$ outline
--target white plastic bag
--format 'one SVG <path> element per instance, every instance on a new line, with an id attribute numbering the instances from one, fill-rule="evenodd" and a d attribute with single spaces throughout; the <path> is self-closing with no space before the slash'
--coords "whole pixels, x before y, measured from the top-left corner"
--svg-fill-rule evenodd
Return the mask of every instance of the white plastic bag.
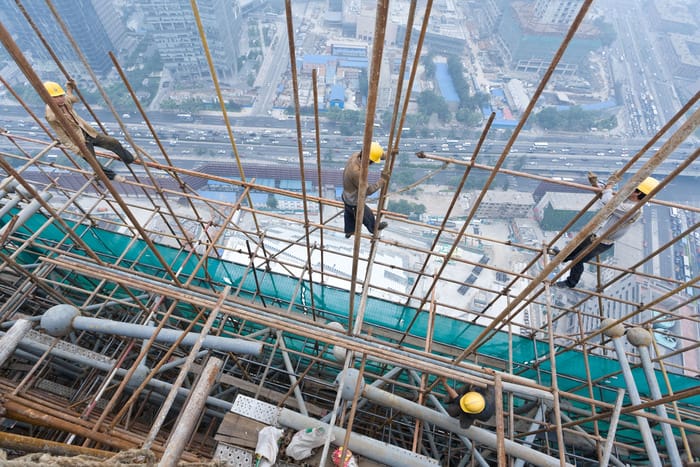
<path id="1" fill-rule="evenodd" d="M 308 429 L 298 431 L 293 437 L 286 449 L 286 455 L 296 460 L 300 460 L 309 457 L 312 453 L 313 449 L 324 444 L 327 434 L 326 429 L 322 426 L 314 428 L 306 428 Z M 332 432 L 330 441 L 333 442 L 335 438 Z"/>
<path id="2" fill-rule="evenodd" d="M 255 452 L 256 458 L 260 460 L 256 463 L 256 467 L 270 467 L 275 464 L 278 451 L 278 442 L 284 431 L 285 430 L 275 427 L 269 426 L 260 430 L 258 434 L 258 439 Z"/>

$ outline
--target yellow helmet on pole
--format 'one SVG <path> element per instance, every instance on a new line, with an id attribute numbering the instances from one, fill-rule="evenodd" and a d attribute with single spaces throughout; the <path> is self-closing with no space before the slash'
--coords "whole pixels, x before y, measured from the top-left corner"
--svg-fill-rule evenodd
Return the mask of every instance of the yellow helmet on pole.
<path id="1" fill-rule="evenodd" d="M 460 407 L 464 413 L 475 414 L 481 413 L 484 409 L 486 404 L 485 399 L 481 394 L 475 391 L 471 391 L 464 394 L 460 399 Z"/>
<path id="2" fill-rule="evenodd" d="M 636 189 L 645 195 L 647 195 L 659 185 L 659 181 L 652 177 L 647 177 L 638 185 Z"/>
<path id="3" fill-rule="evenodd" d="M 380 144 L 376 142 L 372 142 L 371 144 L 369 157 L 372 162 L 376 163 L 380 162 L 383 158 L 384 154 L 384 151 Z"/>
<path id="4" fill-rule="evenodd" d="M 58 83 L 51 81 L 47 81 L 43 83 L 45 88 L 51 97 L 55 97 L 65 95 L 65 93 L 63 89 Z"/>

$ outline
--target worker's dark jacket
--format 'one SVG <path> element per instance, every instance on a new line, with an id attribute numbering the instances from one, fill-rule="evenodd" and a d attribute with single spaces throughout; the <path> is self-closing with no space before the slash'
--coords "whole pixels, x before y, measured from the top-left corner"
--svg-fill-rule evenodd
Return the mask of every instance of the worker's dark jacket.
<path id="1" fill-rule="evenodd" d="M 495 395 L 492 387 L 484 388 L 473 386 L 466 386 L 461 390 L 456 398 L 449 401 L 446 407 L 447 412 L 451 416 L 459 419 L 461 428 L 466 429 L 470 427 L 476 419 L 483 422 L 488 420 L 495 414 Z M 485 398 L 485 406 L 483 411 L 477 414 L 471 414 L 463 412 L 460 406 L 460 400 L 463 395 L 471 391 L 477 392 Z"/>

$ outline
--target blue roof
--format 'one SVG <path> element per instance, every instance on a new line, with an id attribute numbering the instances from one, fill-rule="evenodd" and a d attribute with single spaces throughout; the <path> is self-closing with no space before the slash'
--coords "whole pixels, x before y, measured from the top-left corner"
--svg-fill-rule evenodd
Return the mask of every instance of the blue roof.
<path id="1" fill-rule="evenodd" d="M 253 205 L 257 207 L 266 206 L 269 194 L 268 193 L 254 192 L 250 192 L 250 198 Z"/>
<path id="2" fill-rule="evenodd" d="M 336 84 L 332 87 L 330 95 L 330 100 L 343 101 L 345 100 L 345 87 L 339 84 Z"/>
<path id="3" fill-rule="evenodd" d="M 452 80 L 448 72 L 448 68 L 446 63 L 436 63 L 435 75 L 441 94 L 447 102 L 455 102 L 459 103 L 460 99 L 456 91 Z"/>
<path id="4" fill-rule="evenodd" d="M 236 202 L 239 196 L 238 191 L 219 191 L 199 190 L 198 192 L 202 197 L 213 200 L 232 203 Z"/>
<path id="5" fill-rule="evenodd" d="M 492 89 L 491 90 L 491 94 L 494 96 L 498 97 L 505 98 L 505 93 L 503 89 L 499 88 L 494 88 Z"/>
<path id="6" fill-rule="evenodd" d="M 367 68 L 368 66 L 368 60 L 364 59 L 354 59 L 350 60 L 344 59 L 340 61 L 339 62 L 339 66 L 343 67 L 352 68 Z"/>
<path id="7" fill-rule="evenodd" d="M 280 189 L 284 189 L 294 191 L 301 191 L 302 187 L 301 180 L 280 180 Z M 306 190 L 310 190 L 313 186 L 310 181 L 306 181 L 305 188 L 306 186 Z"/>
<path id="8" fill-rule="evenodd" d="M 334 56 L 330 55 L 311 55 L 304 55 L 301 61 L 304 63 L 314 63 L 325 64 L 329 62 L 338 59 Z"/>

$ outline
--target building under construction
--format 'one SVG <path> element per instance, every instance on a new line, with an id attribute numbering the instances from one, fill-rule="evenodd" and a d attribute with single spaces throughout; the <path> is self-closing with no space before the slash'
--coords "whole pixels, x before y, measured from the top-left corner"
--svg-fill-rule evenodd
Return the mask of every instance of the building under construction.
<path id="1" fill-rule="evenodd" d="M 130 463 L 255 466 L 258 434 L 269 425 L 286 430 L 279 441 L 278 465 L 329 465 L 338 446 L 352 450 L 359 465 L 539 465 L 684 465 L 696 461 L 700 419 L 698 277 L 685 263 L 683 279 L 668 277 L 662 264 L 677 250 L 695 259 L 700 208 L 658 200 L 655 196 L 675 180 L 697 180 L 697 147 L 660 178 L 658 168 L 693 136 L 700 121 L 697 93 L 616 171 L 623 178 L 612 201 L 585 221 L 572 239 L 532 239 L 507 220 L 513 230 L 502 237 L 478 221 L 498 175 L 574 188 L 588 201 L 570 225 L 589 212 L 596 195 L 590 186 L 540 176 L 504 167 L 525 123 L 591 3 L 586 1 L 499 156 L 485 163 L 479 158 L 494 116 L 486 122 L 469 158 L 451 158 L 425 152 L 419 156 L 458 173 L 441 218 L 424 221 L 387 211 L 388 184 L 373 209 L 390 227 L 372 236 L 358 224 L 354 236 L 346 240 L 342 226 L 343 202 L 321 189 L 324 185 L 321 156 L 312 164 L 303 158 L 301 116 L 296 114 L 299 190 L 260 181 L 243 170 L 249 155 L 236 146 L 236 130 L 222 108 L 223 130 L 228 134 L 235 158 L 224 169 L 183 169 L 171 160 L 136 95 L 131 94 L 161 153 L 157 159 L 133 142 L 125 125 L 121 127 L 138 157 L 123 181 L 110 180 L 95 160 L 62 150 L 46 124 L 3 79 L 4 86 L 43 134 L 29 137 L 2 130 L 0 200 L 0 446 L 7 461 L 74 456 L 76 464 L 117 458 L 131 452 Z M 588 270 L 596 285 L 563 292 L 552 285 L 565 277 L 572 264 L 562 260 L 652 173 L 661 183 L 635 210 L 662 208 L 676 219 L 671 237 L 656 236 L 636 263 L 595 260 Z M 390 178 L 400 140 L 423 37 L 407 38 L 396 95 L 395 118 L 381 170 Z M 445 411 L 449 391 L 469 384 L 496 389 L 495 416 L 465 429 Z M 39 76 L 1 23 L 2 44 L 45 104 L 51 100 Z M 286 450 L 294 433 L 324 426 L 311 458 L 296 461 Z M 363 148 L 371 145 L 380 66 L 371 67 Z M 380 64 L 388 3 L 379 1 L 371 63 Z M 463 199 L 463 186 L 477 173 L 486 180 L 458 222 L 454 212 Z M 233 201 L 203 197 L 201 186 L 227 187 L 237 195 Z M 265 202 L 273 195 L 301 206 L 297 212 L 272 209 Z M 668 229 L 665 219 L 653 218 L 639 229 Z M 320 148 L 321 120 L 315 117 L 315 148 Z M 113 169 L 124 167 L 111 153 L 99 153 L 100 160 L 114 159 Z M 111 57 L 127 89 L 132 89 L 117 60 Z M 497 262 L 495 258 L 521 257 L 519 262 Z M 558 254 L 546 254 L 555 242 L 562 247 Z M 363 174 L 370 172 L 368 159 L 363 159 Z"/>

